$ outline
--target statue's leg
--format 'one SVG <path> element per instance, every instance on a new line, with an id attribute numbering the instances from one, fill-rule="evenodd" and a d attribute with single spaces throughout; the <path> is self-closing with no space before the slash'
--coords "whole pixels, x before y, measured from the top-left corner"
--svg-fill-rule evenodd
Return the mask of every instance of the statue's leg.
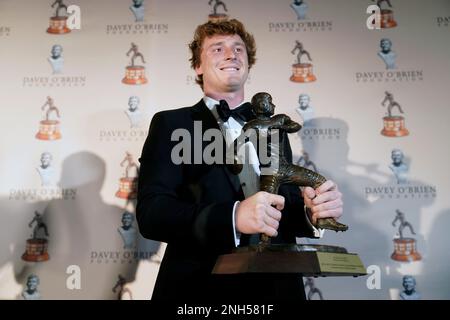
<path id="1" fill-rule="evenodd" d="M 401 107 L 398 103 L 393 104 L 396 106 L 397 106 L 401 114 L 402 113 L 403 114 L 404 113 Z"/>
<path id="2" fill-rule="evenodd" d="M 292 164 L 288 164 L 288 169 L 282 183 L 293 184 L 299 186 L 308 186 L 316 189 L 326 181 L 325 177 L 311 170 L 298 166 Z M 347 225 L 340 223 L 330 216 L 329 218 L 322 218 L 318 219 L 315 226 L 316 228 L 327 229 L 336 231 L 345 231 L 349 228 Z"/>
<path id="3" fill-rule="evenodd" d="M 140 53 L 137 55 L 140 56 L 143 63 L 146 63 L 144 58 L 142 54 Z"/>
<path id="4" fill-rule="evenodd" d="M 405 224 L 408 226 L 411 232 L 411 233 L 415 235 L 416 234 L 413 229 L 412 225 L 409 223 Z"/>
<path id="5" fill-rule="evenodd" d="M 279 180 L 276 175 L 261 175 L 260 178 L 260 191 L 263 191 L 274 194 L 277 194 L 279 186 Z"/>
<path id="6" fill-rule="evenodd" d="M 288 164 L 288 169 L 284 178 L 286 181 L 286 183 L 293 184 L 300 186 L 308 186 L 316 189 L 326 181 L 326 178 L 316 172 L 313 171 L 300 166 L 297 166 L 292 164 Z"/>
<path id="7" fill-rule="evenodd" d="M 276 175 L 261 175 L 260 178 L 260 191 L 264 191 L 269 193 L 276 194 L 278 193 L 279 185 L 280 185 L 278 176 Z M 265 234 L 261 234 L 261 240 L 260 245 L 264 246 L 270 244 L 270 237 Z"/>
<path id="8" fill-rule="evenodd" d="M 48 229 L 46 225 L 44 224 L 41 225 L 41 226 L 44 230 L 46 236 L 49 236 Z"/>
<path id="9" fill-rule="evenodd" d="M 317 288 L 316 291 L 320 298 L 320 300 L 324 300 L 323 297 L 322 292 L 321 294 L 321 290 L 320 292 Z"/>

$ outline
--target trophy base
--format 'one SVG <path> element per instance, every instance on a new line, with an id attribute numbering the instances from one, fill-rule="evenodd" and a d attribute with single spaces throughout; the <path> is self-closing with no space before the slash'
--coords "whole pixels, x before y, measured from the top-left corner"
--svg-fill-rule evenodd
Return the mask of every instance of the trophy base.
<path id="1" fill-rule="evenodd" d="M 405 123 L 405 119 L 401 116 L 390 116 L 392 117 L 386 116 L 388 117 L 383 117 L 384 128 L 382 129 L 381 134 L 385 136 L 392 137 L 400 137 L 409 135 L 409 132 L 407 128 L 406 130 Z"/>
<path id="2" fill-rule="evenodd" d="M 304 83 L 316 81 L 316 77 L 313 73 L 312 66 L 312 64 L 307 63 L 303 63 L 301 64 L 295 64 L 292 66 L 293 70 L 293 74 L 290 78 L 291 81 L 295 82 Z"/>
<path id="3" fill-rule="evenodd" d="M 128 66 L 130 67 L 126 67 L 126 74 L 124 78 L 122 79 L 122 83 L 132 85 L 137 85 L 146 84 L 148 81 L 145 75 L 145 67 L 141 66 Z"/>
<path id="4" fill-rule="evenodd" d="M 56 140 L 61 139 L 61 134 L 59 128 L 59 121 L 53 120 L 44 120 L 40 122 L 40 126 L 39 131 L 35 136 L 37 139 L 42 140 Z"/>
<path id="5" fill-rule="evenodd" d="M 284 245 L 276 245 L 272 244 L 266 245 L 259 244 L 241 248 L 237 248 L 234 253 L 219 256 L 212 273 L 217 274 L 263 273 L 299 273 L 305 276 L 353 276 L 355 277 L 367 274 L 365 268 L 360 259 L 356 254 L 350 253 L 344 248 L 335 246 L 319 245 L 300 245 L 296 244 Z"/>
<path id="6" fill-rule="evenodd" d="M 416 240 L 412 238 L 403 238 L 401 239 L 394 239 L 394 251 L 391 256 L 391 259 L 398 261 L 404 262 L 408 262 L 417 261 L 422 259 L 421 255 L 417 252 L 416 247 Z"/>
<path id="7" fill-rule="evenodd" d="M 124 199 L 136 199 L 137 197 L 137 182 L 138 182 L 137 178 L 121 178 L 120 181 L 119 190 L 115 193 L 116 197 Z"/>
<path id="8" fill-rule="evenodd" d="M 47 253 L 48 241 L 45 239 L 28 239 L 26 245 L 26 251 L 22 256 L 22 260 L 30 262 L 39 262 L 46 261 L 50 259 L 48 252 Z"/>
<path id="9" fill-rule="evenodd" d="M 228 15 L 224 14 L 210 14 L 208 17 L 208 21 L 213 23 L 217 23 L 223 21 L 228 20 Z"/>
<path id="10" fill-rule="evenodd" d="M 49 24 L 49 28 L 47 29 L 47 33 L 54 34 L 64 34 L 72 32 L 70 31 L 72 30 L 67 27 L 67 17 L 51 17 L 50 20 Z"/>
<path id="11" fill-rule="evenodd" d="M 381 10 L 381 20 L 380 27 L 383 28 L 392 28 L 397 26 L 397 22 L 394 19 L 393 12 L 392 10 L 388 10 L 385 9 Z"/>

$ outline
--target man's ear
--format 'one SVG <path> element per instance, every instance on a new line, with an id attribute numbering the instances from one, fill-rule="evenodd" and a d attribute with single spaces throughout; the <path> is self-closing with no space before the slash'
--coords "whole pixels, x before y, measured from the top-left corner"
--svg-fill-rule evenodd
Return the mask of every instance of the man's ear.
<path id="1" fill-rule="evenodd" d="M 201 65 L 197 67 L 195 67 L 195 71 L 198 76 L 204 75 L 203 74 L 203 70 L 201 66 Z"/>

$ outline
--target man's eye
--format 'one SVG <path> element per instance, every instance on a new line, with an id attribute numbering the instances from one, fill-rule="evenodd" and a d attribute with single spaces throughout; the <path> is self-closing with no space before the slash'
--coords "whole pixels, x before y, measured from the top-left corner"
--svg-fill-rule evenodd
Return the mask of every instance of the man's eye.
<path id="1" fill-rule="evenodd" d="M 217 48 L 213 49 L 213 52 L 221 52 L 222 50 L 222 48 Z"/>
<path id="2" fill-rule="evenodd" d="M 241 53 L 243 50 L 243 48 L 239 47 L 235 49 L 236 52 Z"/>

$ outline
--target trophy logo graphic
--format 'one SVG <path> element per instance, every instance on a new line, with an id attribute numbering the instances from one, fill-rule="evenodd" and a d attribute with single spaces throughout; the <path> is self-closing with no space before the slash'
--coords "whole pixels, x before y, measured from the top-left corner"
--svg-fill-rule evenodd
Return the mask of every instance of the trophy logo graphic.
<path id="1" fill-rule="evenodd" d="M 396 116 L 392 114 L 392 108 L 397 107 L 400 113 L 404 115 L 404 113 L 399 103 L 396 102 L 392 93 L 385 91 L 385 97 L 381 104 L 384 108 L 387 102 L 387 116 L 384 116 L 383 119 L 384 127 L 381 132 L 382 135 L 390 137 L 400 137 L 409 135 L 409 131 L 405 126 L 405 121 L 404 117 L 400 115 Z"/>
<path id="2" fill-rule="evenodd" d="M 294 2 L 290 5 L 297 15 L 297 19 L 299 20 L 303 20 L 306 19 L 307 9 L 308 11 L 308 5 L 305 1 L 301 0 L 294 0 Z"/>
<path id="3" fill-rule="evenodd" d="M 392 47 L 392 42 L 389 38 L 384 38 L 380 40 L 380 45 L 381 51 L 378 52 L 378 55 L 384 62 L 387 70 L 393 69 L 397 68 L 396 64 L 396 60 L 397 54 L 391 49 Z"/>
<path id="4" fill-rule="evenodd" d="M 53 71 L 53 74 L 61 74 L 62 72 L 64 62 L 64 58 L 62 57 L 62 53 L 63 49 L 61 45 L 57 44 L 52 46 L 51 52 L 51 56 L 47 59 L 51 66 Z"/>
<path id="5" fill-rule="evenodd" d="M 293 55 L 298 49 L 297 58 L 297 63 L 292 65 L 293 69 L 293 73 L 289 80 L 302 83 L 308 82 L 312 82 L 316 80 L 316 78 L 313 73 L 313 67 L 311 63 L 301 63 L 301 56 L 306 55 L 309 61 L 313 61 L 312 60 L 308 51 L 304 50 L 302 42 L 296 41 L 296 45 L 291 52 Z"/>
<path id="6" fill-rule="evenodd" d="M 41 182 L 41 186 L 44 187 L 54 187 L 56 186 L 55 177 L 55 172 L 51 164 L 51 163 L 53 159 L 52 155 L 48 152 L 42 152 L 40 160 L 41 164 L 40 166 L 36 168 L 40 176 Z"/>
<path id="7" fill-rule="evenodd" d="M 222 7 L 225 12 L 228 12 L 226 5 L 223 1 L 219 0 L 209 0 L 208 4 L 213 6 L 212 13 L 208 15 L 208 20 L 212 22 L 217 22 L 221 21 L 226 20 L 228 19 L 228 15 L 224 13 L 218 13 L 217 10 L 220 7 Z"/>
<path id="8" fill-rule="evenodd" d="M 121 168 L 127 163 L 125 170 L 125 177 L 121 178 L 119 185 L 119 189 L 116 193 L 116 196 L 123 199 L 136 199 L 137 195 L 137 187 L 139 170 L 138 166 L 134 160 L 132 154 L 126 151 L 126 156 L 120 164 Z M 130 171 L 134 168 L 135 170 L 135 175 L 131 176 Z"/>
<path id="9" fill-rule="evenodd" d="M 395 228 L 397 221 L 399 221 L 398 232 L 398 236 L 393 239 L 394 243 L 394 251 L 391 256 L 392 259 L 397 261 L 408 262 L 414 261 L 421 260 L 421 255 L 417 252 L 416 245 L 416 240 L 413 238 L 404 237 L 403 231 L 406 227 L 410 229 L 411 234 L 415 235 L 412 225 L 405 219 L 405 214 L 397 209 L 396 212 L 396 216 L 392 223 Z"/>
<path id="10" fill-rule="evenodd" d="M 47 30 L 47 33 L 54 34 L 65 34 L 71 32 L 71 29 L 67 27 L 67 22 L 68 18 L 67 13 L 67 7 L 63 2 L 63 0 L 55 0 L 53 4 L 51 6 L 52 8 L 56 7 L 56 11 L 55 16 L 54 16 L 50 18 L 49 27 Z M 64 15 L 60 15 L 60 13 L 63 8 L 65 13 Z"/>
<path id="11" fill-rule="evenodd" d="M 135 59 L 140 56 L 142 63 L 146 63 L 142 53 L 140 53 L 137 45 L 131 42 L 131 47 L 129 51 L 125 54 L 128 56 L 132 53 L 131 61 L 131 65 L 126 67 L 126 74 L 122 81 L 124 84 L 135 85 L 146 84 L 148 81 L 145 76 L 145 66 L 135 65 Z"/>
<path id="12" fill-rule="evenodd" d="M 388 9 L 383 9 L 381 5 L 383 3 L 387 3 L 390 9 L 391 7 L 392 9 L 392 5 L 390 1 L 390 0 L 371 0 L 373 1 L 377 1 L 377 5 L 380 9 L 381 10 L 380 15 L 381 13 L 380 21 L 381 23 L 380 27 L 383 28 L 392 28 L 397 26 L 397 22 L 394 19 L 394 15 L 392 10 Z"/>
<path id="13" fill-rule="evenodd" d="M 40 280 L 38 276 L 34 274 L 32 274 L 27 277 L 26 288 L 22 293 L 21 295 L 22 299 L 27 300 L 39 300 L 41 299 L 41 295 L 39 291 L 38 290 L 38 286 L 40 282 Z"/>
<path id="14" fill-rule="evenodd" d="M 40 121 L 39 130 L 37 134 L 36 133 L 36 138 L 42 140 L 56 140 L 61 139 L 60 124 L 59 120 L 60 116 L 59 109 L 54 105 L 54 101 L 49 95 L 46 102 L 41 108 L 42 111 L 45 111 L 45 119 Z M 53 112 L 56 116 L 56 118 L 52 117 Z"/>
<path id="15" fill-rule="evenodd" d="M 142 114 L 139 108 L 140 101 L 139 97 L 135 96 L 131 96 L 129 99 L 128 104 L 129 108 L 125 110 L 125 114 L 126 114 L 130 122 L 130 126 L 131 128 L 135 128 L 139 127 L 142 119 Z"/>
<path id="16" fill-rule="evenodd" d="M 127 292 L 131 301 L 132 299 L 133 301 L 132 293 L 130 289 L 125 287 L 125 286 L 127 283 L 126 279 L 120 274 L 118 275 L 118 279 L 115 285 L 112 289 L 112 292 L 115 293 L 117 292 L 118 296 L 117 295 L 117 300 L 122 300 L 122 299 Z"/>
<path id="17" fill-rule="evenodd" d="M 392 162 L 389 166 L 389 167 L 394 174 L 397 182 L 397 184 L 403 184 L 407 183 L 407 174 L 409 169 L 407 164 L 406 164 L 404 160 L 404 156 L 403 152 L 399 149 L 393 149 L 391 153 L 391 156 Z"/>
<path id="18" fill-rule="evenodd" d="M 133 0 L 133 4 L 130 7 L 130 9 L 134 15 L 135 19 L 135 22 L 140 22 L 144 21 L 144 19 L 145 9 L 143 4 L 144 0 Z"/>
<path id="19" fill-rule="evenodd" d="M 314 112 L 313 108 L 310 104 L 311 99 L 309 95 L 305 94 L 300 94 L 298 100 L 299 105 L 296 109 L 297 113 L 301 116 L 304 122 L 304 125 L 306 125 L 308 121 L 312 120 L 314 117 Z"/>
<path id="20" fill-rule="evenodd" d="M 316 294 L 317 294 L 320 300 L 324 300 L 322 293 L 315 285 L 314 278 L 312 277 L 306 277 L 304 287 L 309 289 L 307 295 L 307 300 L 312 300 L 313 296 Z"/>
<path id="21" fill-rule="evenodd" d="M 400 299 L 403 300 L 419 300 L 421 299 L 421 295 L 420 293 L 416 291 L 416 280 L 413 276 L 409 275 L 404 275 L 402 281 L 402 285 L 404 289 L 400 294 Z"/>
<path id="22" fill-rule="evenodd" d="M 136 228 L 133 227 L 133 223 L 135 219 L 133 215 L 132 214 L 128 212 L 124 212 L 122 215 L 122 226 L 117 229 L 122 238 L 124 244 L 123 248 L 126 249 L 132 249 L 136 247 L 137 232 Z"/>
<path id="23" fill-rule="evenodd" d="M 35 211 L 33 219 L 29 222 L 29 227 L 32 228 L 34 223 L 35 224 L 32 235 L 32 238 L 26 240 L 26 252 L 22 255 L 22 259 L 26 261 L 33 262 L 40 262 L 49 260 L 49 255 L 47 251 L 48 245 L 48 241 L 45 237 L 49 236 L 48 230 L 46 225 L 43 221 L 43 215 L 37 211 Z M 44 234 L 42 236 L 41 228 Z"/>

